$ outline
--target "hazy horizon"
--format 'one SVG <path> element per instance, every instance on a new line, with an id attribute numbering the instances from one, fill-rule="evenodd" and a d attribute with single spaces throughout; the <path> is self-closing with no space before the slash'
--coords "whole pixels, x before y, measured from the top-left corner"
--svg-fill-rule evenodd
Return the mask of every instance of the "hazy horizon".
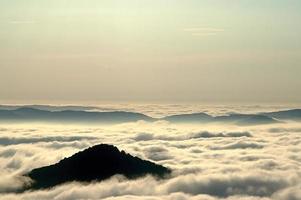
<path id="1" fill-rule="evenodd" d="M 216 102 L 250 103 L 254 102 L 287 103 L 300 102 L 301 75 L 301 26 L 300 1 L 294 0 L 283 1 L 275 0 L 254 1 L 240 0 L 200 1 L 196 0 L 178 1 L 126 0 L 122 1 L 112 0 L 99 1 L 91 0 L 86 1 L 50 0 L 40 1 L 32 0 L 24 1 L 6 0 L 0 2 L 0 86 L 1 96 L 0 101 L 7 102 L 53 101 L 60 102 L 110 101 L 117 102 Z"/>

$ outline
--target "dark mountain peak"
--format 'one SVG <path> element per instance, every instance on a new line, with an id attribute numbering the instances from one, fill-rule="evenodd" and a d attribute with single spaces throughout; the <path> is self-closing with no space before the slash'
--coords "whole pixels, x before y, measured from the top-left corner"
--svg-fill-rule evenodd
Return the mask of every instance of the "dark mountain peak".
<path id="1" fill-rule="evenodd" d="M 68 158 L 65 158 L 56 164 L 32 170 L 32 171 L 25 175 L 29 177 L 34 181 L 30 189 L 39 189 L 53 187 L 67 182 L 78 181 L 82 182 L 101 181 L 110 178 L 110 177 L 118 174 L 123 175 L 129 179 L 136 178 L 149 174 L 157 177 L 162 178 L 171 172 L 169 169 L 151 162 L 143 160 L 137 157 L 132 156 L 112 145 L 100 144 L 79 152 Z"/>
<path id="2" fill-rule="evenodd" d="M 63 163 L 64 161 L 68 161 L 73 158 L 74 160 L 77 158 L 82 159 L 86 157 L 93 158 L 93 161 L 97 159 L 97 158 L 101 159 L 106 158 L 110 158 L 110 159 L 114 158 L 118 158 L 123 155 L 127 155 L 126 154 L 123 150 L 121 151 L 116 147 L 112 145 L 106 144 L 100 144 L 92 147 L 90 147 L 73 155 L 73 156 L 69 158 L 65 158 L 59 163 Z"/>

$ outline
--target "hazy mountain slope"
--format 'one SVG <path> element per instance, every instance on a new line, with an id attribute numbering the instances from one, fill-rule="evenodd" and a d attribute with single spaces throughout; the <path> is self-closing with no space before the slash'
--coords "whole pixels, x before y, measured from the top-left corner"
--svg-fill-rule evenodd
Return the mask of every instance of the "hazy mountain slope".
<path id="1" fill-rule="evenodd" d="M 288 120 L 301 121 L 301 109 L 294 109 L 292 110 L 288 110 L 272 112 L 266 113 L 261 113 L 264 115 L 278 119 L 283 120 Z"/>
<path id="2" fill-rule="evenodd" d="M 139 120 L 152 121 L 153 119 L 143 114 L 130 112 L 117 111 L 111 112 L 98 112 L 76 111 L 67 110 L 61 111 L 50 111 L 42 110 L 31 108 L 24 107 L 14 110 L 0 110 L 0 121 L 26 121 L 49 122 L 71 122 L 82 123 L 80 122 L 89 123 L 117 123 L 130 122 L 134 122 Z"/>

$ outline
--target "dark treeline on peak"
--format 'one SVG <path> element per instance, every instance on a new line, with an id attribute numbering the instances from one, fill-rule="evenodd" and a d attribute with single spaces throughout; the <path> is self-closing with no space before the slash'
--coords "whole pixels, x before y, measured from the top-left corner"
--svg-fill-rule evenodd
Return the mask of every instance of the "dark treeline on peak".
<path id="1" fill-rule="evenodd" d="M 156 177 L 161 178 L 171 173 L 171 170 L 167 168 L 149 161 L 146 161 L 139 158 L 118 150 L 118 148 L 112 145 L 104 144 L 100 144 L 79 152 L 68 158 L 66 158 L 53 165 L 43 167 L 34 169 L 25 175 L 31 178 L 34 181 L 28 189 L 40 189 L 53 187 L 65 183 L 75 181 L 82 182 L 101 181 L 109 178 L 115 175 L 122 175 L 127 178 L 132 179 L 147 175 L 148 174 Z"/>

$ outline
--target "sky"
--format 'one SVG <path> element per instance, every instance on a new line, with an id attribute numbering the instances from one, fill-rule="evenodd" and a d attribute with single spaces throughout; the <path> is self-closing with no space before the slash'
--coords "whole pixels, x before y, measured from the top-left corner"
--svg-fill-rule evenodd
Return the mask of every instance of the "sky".
<path id="1" fill-rule="evenodd" d="M 301 36 L 301 0 L 295 0 L 172 0 L 46 0 L 0 0 L 0 103 L 65 102 L 71 103 L 86 102 L 158 102 L 235 103 L 297 103 L 301 101 Z"/>

